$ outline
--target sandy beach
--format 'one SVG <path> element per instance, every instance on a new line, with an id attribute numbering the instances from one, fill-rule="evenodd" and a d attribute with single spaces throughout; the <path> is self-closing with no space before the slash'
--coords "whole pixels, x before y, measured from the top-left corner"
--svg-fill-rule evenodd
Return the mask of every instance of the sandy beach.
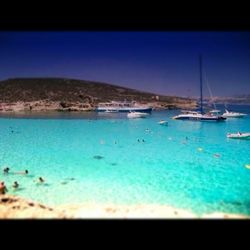
<path id="1" fill-rule="evenodd" d="M 78 205 L 72 205 L 60 206 L 57 208 L 61 210 L 61 209 L 70 215 L 72 214 L 72 218 L 111 218 L 134 219 L 138 218 L 143 219 L 143 218 L 150 219 L 200 219 L 212 218 L 225 219 L 229 218 L 240 219 L 249 219 L 250 217 L 242 215 L 234 214 L 223 213 L 217 212 L 200 216 L 198 216 L 191 212 L 183 209 L 176 208 L 166 205 L 145 204 L 133 205 L 125 205 L 103 204 L 80 204 Z"/>
<path id="2" fill-rule="evenodd" d="M 137 205 L 125 205 L 103 204 L 87 203 L 81 204 L 63 205 L 55 207 L 54 208 L 21 198 L 16 196 L 6 195 L 0 195 L 0 219 L 92 219 L 135 219 L 137 218 L 142 219 L 193 219 L 249 219 L 249 216 L 235 214 L 221 213 L 217 212 L 200 216 L 198 216 L 191 212 L 186 210 L 174 208 L 166 205 L 143 204 Z"/>

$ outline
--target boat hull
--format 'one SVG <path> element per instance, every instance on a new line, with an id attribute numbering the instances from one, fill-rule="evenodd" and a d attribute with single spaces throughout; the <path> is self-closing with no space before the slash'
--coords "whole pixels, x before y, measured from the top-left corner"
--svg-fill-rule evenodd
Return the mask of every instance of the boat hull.
<path id="1" fill-rule="evenodd" d="M 221 117 L 217 117 L 201 116 L 176 116 L 172 118 L 178 120 L 183 120 L 198 121 L 214 121 L 218 122 L 221 121 L 225 121 L 226 119 L 226 118 L 219 116 Z"/>
<path id="2" fill-rule="evenodd" d="M 148 115 L 148 113 L 134 112 L 130 112 L 132 113 L 128 113 L 127 116 L 127 117 L 131 119 L 136 118 L 146 118 Z"/>

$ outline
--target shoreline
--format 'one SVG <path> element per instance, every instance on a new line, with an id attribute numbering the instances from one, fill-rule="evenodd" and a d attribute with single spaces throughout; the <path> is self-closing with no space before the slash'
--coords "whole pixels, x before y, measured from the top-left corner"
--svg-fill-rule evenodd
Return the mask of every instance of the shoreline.
<path id="1" fill-rule="evenodd" d="M 18 196 L 10 195 L 0 195 L 0 219 L 49 219 L 98 219 L 96 218 L 105 219 L 133 219 L 137 218 L 142 219 L 152 219 L 156 218 L 161 219 L 250 219 L 250 216 L 239 214 L 216 212 L 199 216 L 187 210 L 177 208 L 167 205 L 146 204 L 128 205 L 105 204 L 91 203 L 87 203 L 71 204 L 52 206 L 43 205 L 39 203 L 24 199 Z"/>
<path id="2" fill-rule="evenodd" d="M 63 103 L 58 101 L 42 100 L 38 100 L 36 101 L 28 102 L 23 101 L 11 102 L 0 102 L 0 113 L 18 113 L 23 112 L 27 113 L 32 112 L 70 112 L 89 112 L 96 111 L 96 107 L 98 106 L 98 103 L 91 104 L 89 103 L 83 103 L 78 101 L 76 102 L 68 102 Z M 180 102 L 174 102 L 170 103 L 162 101 L 150 101 L 146 103 L 155 110 L 183 109 L 189 109 L 196 108 L 196 102 L 192 101 L 188 102 L 184 101 Z"/>

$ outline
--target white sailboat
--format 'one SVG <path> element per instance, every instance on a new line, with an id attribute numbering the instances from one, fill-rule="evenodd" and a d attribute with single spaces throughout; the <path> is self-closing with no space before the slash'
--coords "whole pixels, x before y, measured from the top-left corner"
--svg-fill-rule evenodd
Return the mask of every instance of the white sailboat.
<path id="1" fill-rule="evenodd" d="M 209 112 L 206 114 L 204 113 L 203 108 L 203 102 L 202 83 L 202 79 L 203 81 L 202 74 L 202 59 L 200 55 L 200 57 L 200 97 L 200 110 L 199 112 L 195 111 L 185 111 L 178 115 L 173 117 L 173 119 L 180 120 L 186 120 L 205 121 L 223 121 L 227 118 L 222 116 L 217 113 L 213 112 Z"/>

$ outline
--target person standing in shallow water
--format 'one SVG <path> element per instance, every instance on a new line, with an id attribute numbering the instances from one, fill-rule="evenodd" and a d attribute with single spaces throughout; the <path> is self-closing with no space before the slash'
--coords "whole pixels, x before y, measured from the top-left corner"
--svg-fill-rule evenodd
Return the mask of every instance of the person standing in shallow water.
<path id="1" fill-rule="evenodd" d="M 0 182 L 0 194 L 4 194 L 3 195 L 8 191 L 7 187 L 6 187 L 4 182 Z"/>

